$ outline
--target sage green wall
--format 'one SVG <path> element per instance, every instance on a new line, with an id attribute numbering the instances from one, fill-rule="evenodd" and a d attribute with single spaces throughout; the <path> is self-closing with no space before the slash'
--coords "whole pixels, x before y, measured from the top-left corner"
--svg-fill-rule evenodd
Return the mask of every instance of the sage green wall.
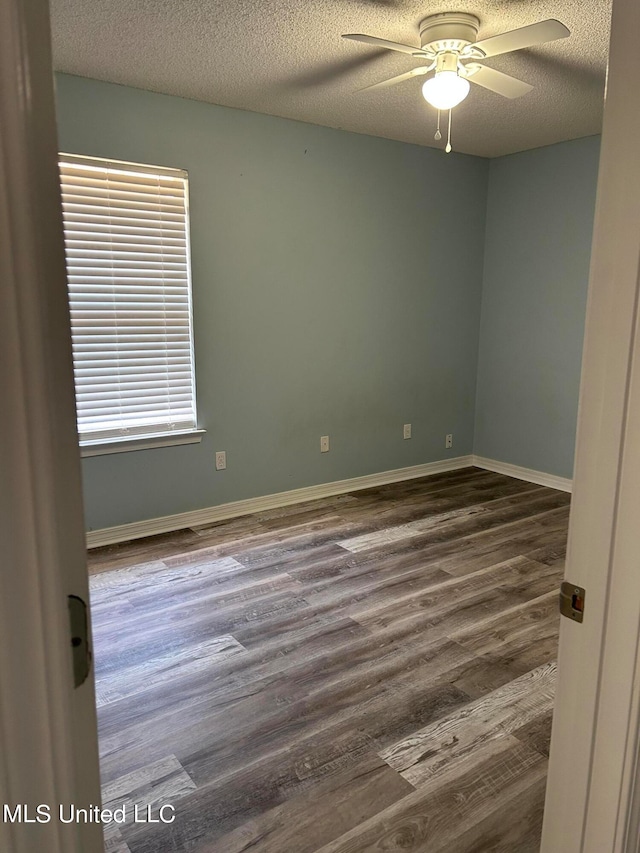
<path id="1" fill-rule="evenodd" d="M 598 166 L 599 137 L 589 137 L 492 160 L 490 164 L 474 450 L 478 455 L 565 477 L 572 477 L 582 350 Z"/>
<path id="2" fill-rule="evenodd" d="M 210 506 L 225 502 L 467 454 L 472 451 L 488 164 L 487 160 L 374 138 L 63 75 L 58 77 L 59 149 L 69 152 L 185 168 L 189 170 L 197 391 L 200 423 L 208 432 L 201 445 L 154 449 L 85 459 L 83 463 L 87 525 L 94 529 Z M 215 472 L 214 451 L 227 450 L 228 470 Z M 319 437 L 330 434 L 331 452 L 319 454 Z M 413 424 L 413 439 L 404 442 L 401 428 L 406 421 Z M 444 450 L 444 434 L 454 433 L 454 450 Z"/>

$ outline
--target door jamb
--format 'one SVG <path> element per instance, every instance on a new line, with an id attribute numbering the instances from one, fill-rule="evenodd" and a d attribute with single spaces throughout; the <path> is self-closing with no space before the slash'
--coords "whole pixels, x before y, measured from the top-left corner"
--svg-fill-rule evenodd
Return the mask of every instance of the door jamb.
<path id="1" fill-rule="evenodd" d="M 59 804 L 100 805 L 95 699 L 92 677 L 80 688 L 73 690 L 67 596 L 73 592 L 87 601 L 88 590 L 78 444 L 76 429 L 66 277 L 64 261 L 48 7 L 46 0 L 4 0 L 0 5 L 0 329 L 0 383 L 4 403 L 0 420 L 0 525 L 3 564 L 0 581 L 0 802 L 11 807 L 25 803 L 32 818 L 38 804 L 51 808 L 51 821 L 33 824 L 0 820 L 0 849 L 14 853 L 31 853 L 36 848 L 56 853 L 100 853 L 104 848 L 99 824 L 62 824 L 58 819 Z"/>
<path id="2" fill-rule="evenodd" d="M 638 379 L 640 353 L 639 317 L 640 289 L 640 171 L 637 167 L 637 141 L 640 131 L 640 55 L 630 47 L 640 26 L 640 4 L 614 0 L 592 253 L 576 449 L 576 461 L 566 569 L 567 580 L 586 589 L 584 623 L 561 620 L 558 679 L 541 850 L 545 853 L 631 853 L 630 821 L 638 810 L 633 808 L 632 797 L 639 718 L 638 651 L 640 640 L 640 574 L 637 570 L 638 534 L 637 508 L 640 504 L 640 390 Z"/>

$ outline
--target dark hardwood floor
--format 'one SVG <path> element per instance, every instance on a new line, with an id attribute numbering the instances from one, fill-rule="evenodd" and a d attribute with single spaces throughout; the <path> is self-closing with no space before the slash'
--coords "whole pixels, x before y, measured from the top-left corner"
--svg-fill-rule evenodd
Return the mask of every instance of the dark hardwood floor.
<path id="1" fill-rule="evenodd" d="M 90 568 L 104 806 L 176 806 L 174 824 L 129 823 L 107 831 L 107 851 L 139 853 L 195 852 L 204 853 L 358 853 L 380 851 L 439 853 L 534 853 L 539 845 L 553 698 L 558 625 L 557 592 L 563 568 L 570 499 L 567 494 L 481 470 L 469 468 L 91 551 Z"/>

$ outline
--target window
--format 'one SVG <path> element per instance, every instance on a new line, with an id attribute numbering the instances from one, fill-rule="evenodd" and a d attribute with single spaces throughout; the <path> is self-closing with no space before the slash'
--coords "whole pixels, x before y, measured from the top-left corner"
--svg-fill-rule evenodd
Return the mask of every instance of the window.
<path id="1" fill-rule="evenodd" d="M 71 317 L 78 429 L 82 445 L 191 433 L 196 429 L 196 417 L 190 281 L 187 173 L 181 170 L 66 155 L 60 157 L 64 228 Z"/>

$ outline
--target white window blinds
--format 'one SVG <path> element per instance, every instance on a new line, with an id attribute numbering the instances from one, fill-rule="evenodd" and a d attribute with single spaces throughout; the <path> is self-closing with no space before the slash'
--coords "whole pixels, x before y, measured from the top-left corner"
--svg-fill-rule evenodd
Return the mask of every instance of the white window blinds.
<path id="1" fill-rule="evenodd" d="M 61 155 L 60 164 L 66 253 L 71 316 L 79 439 L 87 442 L 188 430 L 196 428 L 189 256 L 187 173 L 180 170 L 65 155 Z"/>

